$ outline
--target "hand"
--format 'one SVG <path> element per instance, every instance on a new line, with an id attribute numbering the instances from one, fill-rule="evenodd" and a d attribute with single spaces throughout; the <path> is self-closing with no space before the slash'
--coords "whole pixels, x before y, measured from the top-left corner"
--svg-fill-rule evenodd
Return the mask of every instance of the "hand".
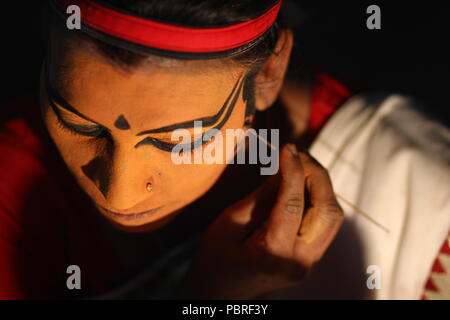
<path id="1" fill-rule="evenodd" d="M 268 179 L 264 185 L 244 199 L 225 210 L 209 228 L 206 233 L 179 292 L 179 298 L 210 299 L 246 299 L 278 289 L 298 284 L 307 274 L 310 269 L 323 255 L 335 236 L 343 221 L 343 212 L 336 200 L 328 173 L 315 159 L 304 153 L 298 153 L 294 145 L 286 145 L 281 149 L 279 174 Z"/>

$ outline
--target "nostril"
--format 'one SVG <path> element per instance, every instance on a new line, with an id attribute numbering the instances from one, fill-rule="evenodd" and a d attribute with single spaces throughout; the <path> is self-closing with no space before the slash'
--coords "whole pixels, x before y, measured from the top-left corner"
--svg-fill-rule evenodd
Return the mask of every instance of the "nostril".
<path id="1" fill-rule="evenodd" d="M 102 183 L 103 178 L 102 180 L 98 175 L 99 175 L 99 169 L 101 166 L 102 161 L 100 157 L 97 157 L 93 159 L 87 164 L 80 167 L 85 176 L 95 183 L 94 184 L 102 191 L 103 194 L 105 187 L 105 183 Z"/>

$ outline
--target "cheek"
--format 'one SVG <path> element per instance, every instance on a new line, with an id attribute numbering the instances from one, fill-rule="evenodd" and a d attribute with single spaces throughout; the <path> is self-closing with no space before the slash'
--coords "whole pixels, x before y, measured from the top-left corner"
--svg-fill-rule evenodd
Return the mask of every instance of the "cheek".
<path id="1" fill-rule="evenodd" d="M 168 187 L 173 191 L 176 191 L 177 196 L 182 196 L 186 195 L 190 197 L 204 193 L 215 183 L 225 169 L 227 165 L 213 164 L 210 165 L 206 164 L 183 164 L 175 167 L 173 171 L 171 171 L 171 183 L 172 187 Z"/>

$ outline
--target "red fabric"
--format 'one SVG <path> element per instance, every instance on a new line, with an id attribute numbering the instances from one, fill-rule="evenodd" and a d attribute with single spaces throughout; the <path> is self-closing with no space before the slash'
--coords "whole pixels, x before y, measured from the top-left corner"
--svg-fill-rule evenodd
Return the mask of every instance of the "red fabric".
<path id="1" fill-rule="evenodd" d="M 279 12 L 282 2 L 281 0 L 271 9 L 256 19 L 230 26 L 219 28 L 191 28 L 176 26 L 141 18 L 116 11 L 89 0 L 54 0 L 65 12 L 67 7 L 71 5 L 78 5 L 81 10 L 81 17 L 82 23 L 94 29 L 123 40 L 150 47 L 164 50 L 197 53 L 219 52 L 234 49 L 244 45 L 256 39 L 269 29 L 275 21 Z"/>
<path id="2" fill-rule="evenodd" d="M 28 97 L 15 104 L 4 106 L 1 110 L 13 110 L 14 117 L 0 125 L 0 299 L 55 298 L 90 295 L 106 292 L 125 279 L 124 271 L 120 264 L 99 224 L 99 213 L 91 206 L 89 201 L 65 166 L 43 125 L 39 112 L 38 99 L 34 97 Z M 344 90 L 334 79 L 320 74 L 316 79 L 313 96 L 311 126 L 317 132 L 342 100 Z M 66 268 L 72 264 L 80 266 L 82 273 L 82 290 L 69 291 L 66 287 Z"/>
<path id="3" fill-rule="evenodd" d="M 29 97 L 11 105 L 3 106 L 2 110 L 13 110 L 16 116 L 0 125 L 0 299 L 61 298 L 105 292 L 116 281 L 121 281 L 121 270 L 113 256 L 112 252 L 101 233 L 97 219 L 98 215 L 94 213 L 73 178 L 65 168 L 64 164 L 49 141 L 40 119 L 38 100 L 34 97 Z M 66 289 L 67 267 L 73 264 L 81 266 L 82 291 Z"/>
<path id="4" fill-rule="evenodd" d="M 425 284 L 424 291 L 422 296 L 422 300 L 429 300 L 431 296 L 433 300 L 434 299 L 450 299 L 450 287 L 446 284 L 441 281 L 442 277 L 450 277 L 450 266 L 447 262 L 446 266 L 442 261 L 450 261 L 450 230 L 442 245 L 431 268 L 430 273 L 427 280 Z"/>
<path id="5" fill-rule="evenodd" d="M 313 94 L 312 106 L 310 114 L 310 118 L 308 132 L 317 132 L 332 115 L 342 103 L 345 100 L 351 96 L 351 92 L 342 84 L 330 76 L 325 74 L 320 73 L 316 76 Z"/>
<path id="6" fill-rule="evenodd" d="M 307 131 L 304 138 L 307 144 L 310 145 L 319 133 L 320 131 L 329 119 L 337 110 L 342 104 L 346 100 L 351 97 L 351 91 L 338 81 L 332 77 L 324 73 L 317 73 L 315 77 L 313 89 L 309 123 Z"/>

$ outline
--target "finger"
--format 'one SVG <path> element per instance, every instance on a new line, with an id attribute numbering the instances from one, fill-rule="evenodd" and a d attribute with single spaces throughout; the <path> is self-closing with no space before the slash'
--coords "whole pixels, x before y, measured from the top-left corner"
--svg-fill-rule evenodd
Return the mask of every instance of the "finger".
<path id="1" fill-rule="evenodd" d="M 275 197 L 279 182 L 278 176 L 271 176 L 261 185 L 254 191 L 243 199 L 229 207 L 214 221 L 210 228 L 211 232 L 221 236 L 223 240 L 230 241 L 242 242 L 258 227 L 266 220 L 270 213 L 270 209 L 275 201 Z M 226 234 L 221 231 L 226 229 Z"/>
<path id="2" fill-rule="evenodd" d="M 293 248 L 302 219 L 304 207 L 304 172 L 299 155 L 294 145 L 287 145 L 281 150 L 280 161 L 280 172 L 281 176 L 280 185 L 276 201 L 272 209 L 266 226 L 265 235 L 266 245 L 271 246 L 275 249 L 283 251 L 288 255 L 292 255 Z"/>
<path id="3" fill-rule="evenodd" d="M 318 206 L 331 203 L 333 204 L 337 202 L 333 188 L 332 183 L 327 170 L 313 157 L 308 153 L 302 153 L 300 156 L 304 166 L 305 174 L 306 186 L 309 193 L 309 199 L 311 206 Z"/>
<path id="4" fill-rule="evenodd" d="M 315 261 L 320 259 L 335 237 L 343 221 L 344 217 L 343 212 L 336 199 L 331 180 L 326 169 L 321 166 L 312 156 L 303 153 L 301 156 L 305 172 L 305 187 L 310 199 L 307 199 L 310 204 L 305 213 L 300 229 L 299 236 L 296 243 L 296 253 L 307 257 Z"/>

